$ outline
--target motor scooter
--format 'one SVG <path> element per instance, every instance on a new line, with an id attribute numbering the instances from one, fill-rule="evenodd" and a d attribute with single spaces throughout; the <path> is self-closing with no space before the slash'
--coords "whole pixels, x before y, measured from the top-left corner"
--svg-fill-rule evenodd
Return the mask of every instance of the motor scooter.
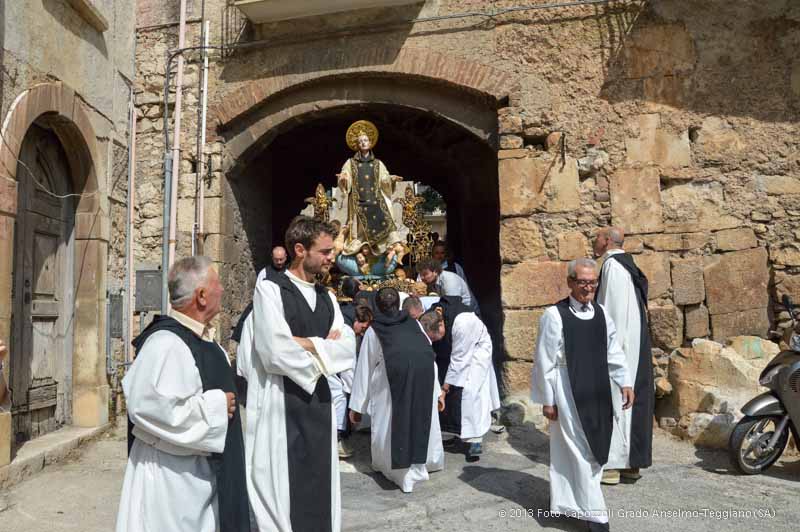
<path id="1" fill-rule="evenodd" d="M 791 316 L 792 325 L 788 342 L 790 349 L 782 351 L 771 360 L 760 374 L 759 383 L 769 390 L 752 399 L 740 409 L 744 415 L 732 432 L 729 439 L 729 452 L 732 463 L 740 472 L 749 475 L 760 474 L 774 464 L 781 456 L 787 444 L 790 432 L 793 434 L 795 443 L 800 444 L 798 429 L 800 425 L 800 335 L 796 330 L 798 314 L 790 297 L 783 295 L 782 303 Z"/>

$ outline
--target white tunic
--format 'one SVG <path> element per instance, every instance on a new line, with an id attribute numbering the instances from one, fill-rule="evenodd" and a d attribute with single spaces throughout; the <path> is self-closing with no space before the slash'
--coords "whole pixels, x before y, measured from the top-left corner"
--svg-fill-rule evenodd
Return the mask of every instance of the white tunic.
<path id="1" fill-rule="evenodd" d="M 311 338 L 317 354 L 306 351 L 293 339 L 291 331 L 284 317 L 280 287 L 270 280 L 260 279 L 256 285 L 254 296 L 252 351 L 252 372 L 248 382 L 247 427 L 245 435 L 247 482 L 251 505 L 260 531 L 291 532 L 290 497 L 283 376 L 288 377 L 309 394 L 313 393 L 318 379 L 343 372 L 353 367 L 355 352 L 355 338 L 352 330 L 345 326 L 338 304 L 332 294 L 327 294 L 331 299 L 335 313 L 332 328 L 341 332 L 339 340 Z M 336 423 L 335 411 L 332 404 L 331 448 L 331 516 L 333 532 L 340 531 L 341 511 Z M 317 307 L 317 295 L 313 283 L 302 281 L 287 271 L 286 275 L 297 286 L 312 310 Z"/>
<path id="2" fill-rule="evenodd" d="M 612 255 L 625 252 L 621 248 L 607 251 L 604 257 L 601 273 L 602 281 L 596 300 L 606 309 L 616 326 L 621 347 L 625 355 L 627 368 L 632 382 L 635 382 L 639 363 L 641 334 L 641 321 L 635 288 L 629 272 L 616 259 L 608 259 Z M 620 393 L 611 393 L 615 410 L 620 411 L 619 425 L 614 427 L 608 461 L 604 468 L 609 469 L 629 469 L 631 418 L 633 409 L 621 410 L 621 391 L 612 379 L 612 390 Z"/>
<path id="3" fill-rule="evenodd" d="M 602 468 L 594 458 L 580 421 L 572 393 L 565 356 L 562 319 L 556 306 L 547 308 L 540 321 L 532 379 L 532 401 L 539 404 L 558 407 L 558 420 L 550 422 L 550 467 L 551 511 L 585 520 L 603 523 L 608 522 L 608 514 L 601 489 Z M 608 338 L 608 362 L 609 376 L 621 387 L 631 385 L 623 353 L 618 343 L 615 327 L 608 313 L 604 311 Z M 571 310 L 579 319 L 588 320 L 594 318 L 594 308 L 590 302 L 588 311 L 580 311 L 581 304 L 570 297 Z M 619 415 L 615 409 L 615 419 Z"/>
<path id="4" fill-rule="evenodd" d="M 465 312 L 458 315 L 453 323 L 452 334 L 452 347 L 449 366 L 444 382 L 453 386 L 463 387 L 461 405 L 461 439 L 482 437 L 491 427 L 491 412 L 501 407 L 495 372 L 492 361 L 492 343 L 491 338 L 483 322 L 472 312 Z"/>
<path id="5" fill-rule="evenodd" d="M 168 331 L 158 331 L 148 338 L 122 382 L 129 416 L 133 423 L 135 440 L 128 460 L 116 525 L 116 532 L 168 531 L 211 532 L 218 530 L 216 480 L 206 457 L 211 453 L 223 452 L 228 422 L 226 395 L 222 390 L 203 391 L 201 379 L 190 350 L 178 336 Z"/>
<path id="6" fill-rule="evenodd" d="M 392 411 L 392 399 L 380 342 L 376 333 L 371 327 L 364 335 L 357 364 L 350 405 L 351 410 L 361 413 L 368 413 L 371 417 L 371 449 L 372 467 L 400 487 L 403 492 L 411 492 L 415 484 L 429 479 L 428 473 L 444 469 L 444 456 L 438 414 L 438 399 L 440 392 L 434 359 L 430 360 L 434 373 L 434 381 L 431 398 L 431 422 L 426 464 L 412 464 L 410 468 L 392 470 L 391 451 L 392 433 L 391 429 Z"/>

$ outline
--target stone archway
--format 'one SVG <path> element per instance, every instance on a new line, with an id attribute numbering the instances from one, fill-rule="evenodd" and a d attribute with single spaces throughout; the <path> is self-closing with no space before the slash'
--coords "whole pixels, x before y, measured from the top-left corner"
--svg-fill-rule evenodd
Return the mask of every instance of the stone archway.
<path id="1" fill-rule="evenodd" d="M 360 71 L 308 76 L 292 86 L 289 81 L 255 81 L 215 109 L 220 122 L 216 128 L 236 166 L 228 174 L 231 196 L 222 202 L 237 212 L 222 214 L 229 236 L 219 258 L 228 265 L 229 286 L 237 293 L 228 301 L 235 314 L 239 301 L 249 299 L 253 272 L 264 263 L 268 251 L 281 232 L 275 225 L 303 208 L 302 197 L 310 195 L 317 181 L 333 187 L 334 177 L 349 154 L 343 139 L 348 122 L 360 118 L 371 118 L 383 129 L 376 154 L 396 173 L 433 186 L 444 195 L 448 205 L 448 233 L 454 236 L 453 249 L 464 265 L 479 300 L 495 342 L 495 360 L 498 365 L 503 361 L 502 314 L 500 283 L 498 159 L 498 112 L 511 90 L 507 78 L 479 65 L 467 72 L 476 77 L 466 85 L 457 84 L 458 79 L 434 79 L 435 69 L 422 76 L 418 67 L 414 73 Z M 480 81 L 491 75 L 492 91 L 482 90 Z M 281 159 L 303 159 L 294 170 Z M 291 179 L 291 187 L 306 187 L 301 191 L 286 187 L 281 179 Z M 250 101 L 255 102 L 249 109 L 242 108 Z M 249 265 L 238 264 L 246 256 Z M 265 97 L 256 102 L 255 93 Z M 264 90 L 277 90 L 265 96 Z M 305 143 L 299 151 L 294 146 Z"/>
<path id="2" fill-rule="evenodd" d="M 75 425 L 89 427 L 102 425 L 108 421 L 109 388 L 105 372 L 105 298 L 109 220 L 103 209 L 102 189 L 98 185 L 98 169 L 104 168 L 105 158 L 97 147 L 96 136 L 83 102 L 73 90 L 61 82 L 36 85 L 16 97 L 3 123 L 0 147 L 0 264 L 0 336 L 7 340 L 11 329 L 12 283 L 14 256 L 14 234 L 18 219 L 18 163 L 24 138 L 33 125 L 45 123 L 62 145 L 69 169 L 72 191 L 82 194 L 75 207 L 74 224 L 74 301 L 70 307 L 74 331 L 72 370 L 72 421 Z"/>

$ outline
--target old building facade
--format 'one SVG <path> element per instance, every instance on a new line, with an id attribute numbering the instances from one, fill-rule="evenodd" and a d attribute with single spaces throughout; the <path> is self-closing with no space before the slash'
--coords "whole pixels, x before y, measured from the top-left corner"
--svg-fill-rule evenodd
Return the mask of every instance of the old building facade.
<path id="1" fill-rule="evenodd" d="M 0 146 L 0 337 L 10 347 L 5 372 L 12 391 L 12 412 L 0 413 L 0 485 L 5 479 L 5 468 L 22 443 L 63 426 L 98 427 L 108 423 L 111 382 L 107 370 L 106 298 L 108 290 L 121 290 L 123 284 L 130 96 L 134 70 L 134 1 L 90 0 L 48 0 L 40 2 L 0 2 L 1 39 L 0 115 L 2 119 Z"/>
<path id="2" fill-rule="evenodd" d="M 538 321 L 545 307 L 566 296 L 566 261 L 590 254 L 594 230 L 610 224 L 625 227 L 627 248 L 650 279 L 650 313 L 656 358 L 699 337 L 723 340 L 740 335 L 762 336 L 783 323 L 779 300 L 785 292 L 800 298 L 800 155 L 800 62 L 794 52 L 800 42 L 800 5 L 786 0 L 736 2 L 679 0 L 647 1 L 533 2 L 472 0 L 295 2 L 296 6 L 322 10 L 298 19 L 270 1 L 188 0 L 186 46 L 199 45 L 202 13 L 210 21 L 211 63 L 208 85 L 207 165 L 201 171 L 205 197 L 202 249 L 221 265 L 226 292 L 223 332 L 249 299 L 256 271 L 317 182 L 334 187 L 336 173 L 349 154 L 343 139 L 348 123 L 364 117 L 377 123 L 381 134 L 376 152 L 394 174 L 432 185 L 444 195 L 448 205 L 448 239 L 470 278 L 496 342 L 507 392 L 526 394 Z M 137 197 L 149 199 L 136 205 L 136 263 L 159 263 L 161 257 L 164 133 L 163 87 L 167 52 L 177 48 L 179 1 L 139 0 L 137 12 Z M 186 53 L 178 207 L 178 254 L 189 253 L 196 209 L 199 55 L 196 49 Z M 174 92 L 169 92 L 167 109 L 171 114 Z"/>

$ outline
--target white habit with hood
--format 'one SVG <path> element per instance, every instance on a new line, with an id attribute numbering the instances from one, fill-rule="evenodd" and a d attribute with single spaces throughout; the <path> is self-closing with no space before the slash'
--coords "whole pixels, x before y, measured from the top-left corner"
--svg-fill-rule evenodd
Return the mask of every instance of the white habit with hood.
<path id="1" fill-rule="evenodd" d="M 392 398 L 380 341 L 374 330 L 370 327 L 365 333 L 357 363 L 350 404 L 351 411 L 369 414 L 371 421 L 371 447 L 372 467 L 400 487 L 403 492 L 411 492 L 415 484 L 429 479 L 428 473 L 444 469 L 444 455 L 438 415 L 438 399 L 440 392 L 435 361 L 431 358 L 431 364 L 434 370 L 434 384 L 431 393 L 431 421 L 426 464 L 412 464 L 410 468 L 392 469 Z"/>

